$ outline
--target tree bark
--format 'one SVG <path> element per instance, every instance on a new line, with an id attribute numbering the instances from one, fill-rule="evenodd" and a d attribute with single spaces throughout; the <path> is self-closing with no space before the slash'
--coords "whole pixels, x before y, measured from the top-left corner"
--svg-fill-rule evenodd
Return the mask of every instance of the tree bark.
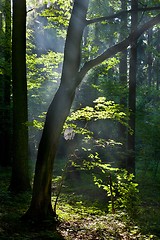
<path id="1" fill-rule="evenodd" d="M 26 0 L 13 0 L 13 23 L 12 46 L 12 69 L 13 91 L 13 153 L 12 174 L 11 181 L 9 189 L 13 192 L 20 192 L 25 191 L 30 189 L 29 171 L 28 164 L 28 130 L 27 123 L 28 119 L 27 96 L 27 91 L 26 68 Z"/>

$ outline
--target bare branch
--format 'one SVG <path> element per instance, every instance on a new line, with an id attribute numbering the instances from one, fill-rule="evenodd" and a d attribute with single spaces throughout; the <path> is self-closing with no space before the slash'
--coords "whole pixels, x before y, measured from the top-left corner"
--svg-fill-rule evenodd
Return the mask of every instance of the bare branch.
<path id="1" fill-rule="evenodd" d="M 37 8 L 33 8 L 31 9 L 30 9 L 26 12 L 27 14 L 32 11 L 36 9 Z"/>
<path id="2" fill-rule="evenodd" d="M 121 11 L 112 15 L 108 16 L 105 16 L 101 17 L 88 20 L 86 20 L 86 25 L 88 25 L 99 22 L 110 20 L 112 20 L 116 18 L 122 17 L 123 15 L 128 14 L 134 11 L 135 10 L 124 10 L 126 11 Z M 145 7 L 141 8 L 139 8 L 136 10 L 140 12 L 155 11 L 160 10 L 160 6 L 156 6 L 158 7 L 153 7 L 143 8 Z"/>
<path id="3" fill-rule="evenodd" d="M 76 79 L 77 79 L 77 85 L 79 85 L 79 84 L 88 71 L 94 67 L 100 64 L 105 60 L 111 57 L 127 48 L 127 47 L 131 45 L 147 30 L 157 24 L 160 23 L 160 14 L 157 15 L 157 16 L 153 18 L 149 21 L 144 24 L 143 26 L 136 30 L 131 33 L 127 38 L 120 42 L 109 48 L 100 55 L 97 57 L 85 63 L 79 72 Z"/>

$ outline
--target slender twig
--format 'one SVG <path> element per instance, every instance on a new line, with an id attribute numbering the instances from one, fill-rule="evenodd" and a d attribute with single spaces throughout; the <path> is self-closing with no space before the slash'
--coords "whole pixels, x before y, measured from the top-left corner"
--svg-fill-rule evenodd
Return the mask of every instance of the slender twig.
<path id="1" fill-rule="evenodd" d="M 115 214 L 114 199 L 113 190 L 112 177 L 110 173 L 109 175 L 109 184 L 111 199 L 112 213 L 113 214 Z"/>
<path id="2" fill-rule="evenodd" d="M 56 209 L 59 197 L 62 189 L 63 185 L 66 175 L 66 173 L 70 163 L 70 161 L 66 161 L 68 162 L 66 164 L 63 172 L 61 181 L 58 187 L 57 193 L 54 205 L 54 211 L 56 214 Z"/>
<path id="3" fill-rule="evenodd" d="M 29 9 L 26 13 L 28 13 L 36 9 L 37 8 L 31 8 L 33 9 Z"/>

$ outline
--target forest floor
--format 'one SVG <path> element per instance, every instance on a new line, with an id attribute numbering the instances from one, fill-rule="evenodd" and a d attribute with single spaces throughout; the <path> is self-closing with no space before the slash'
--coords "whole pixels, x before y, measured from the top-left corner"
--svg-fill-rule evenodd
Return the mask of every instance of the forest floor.
<path id="1" fill-rule="evenodd" d="M 81 197 L 71 193 L 70 194 L 62 193 L 59 199 L 57 207 L 57 213 L 59 217 L 59 223 L 56 230 L 54 228 L 51 223 L 46 223 L 42 226 L 38 227 L 34 225 L 24 223 L 21 221 L 21 217 L 26 211 L 29 205 L 31 197 L 31 194 L 11 195 L 7 190 L 9 183 L 10 175 L 10 171 L 0 169 L 0 240 L 30 240 L 28 239 L 36 240 L 60 239 L 69 240 L 113 240 L 111 239 L 120 240 L 129 240 L 134 239 L 138 240 L 160 239 L 160 210 L 159 199 L 155 196 L 143 192 L 143 197 L 148 196 L 143 199 L 143 207 L 141 213 L 136 220 L 130 219 L 126 213 L 107 214 L 95 204 L 88 205 L 84 203 Z M 152 187 L 152 193 L 157 190 Z M 156 186 L 158 190 L 160 186 Z"/>

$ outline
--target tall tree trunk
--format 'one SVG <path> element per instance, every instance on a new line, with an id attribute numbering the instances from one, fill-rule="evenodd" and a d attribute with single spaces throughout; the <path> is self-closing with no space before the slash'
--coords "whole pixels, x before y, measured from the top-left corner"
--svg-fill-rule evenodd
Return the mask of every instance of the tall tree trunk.
<path id="1" fill-rule="evenodd" d="M 135 123 L 136 103 L 136 85 L 137 65 L 137 41 L 135 41 L 130 50 L 130 60 L 129 79 L 129 103 L 128 103 L 130 111 L 131 112 L 130 115 L 129 125 L 133 131 L 133 133 L 132 134 L 128 133 L 128 153 L 127 166 L 127 170 L 132 173 L 135 173 Z M 131 30 L 132 32 L 136 30 L 137 29 L 138 17 L 138 10 L 137 12 L 138 6 L 138 1 L 136 0 L 132 0 L 131 3 L 131 7 L 133 11 L 131 15 Z"/>
<path id="2" fill-rule="evenodd" d="M 5 121 L 6 123 L 5 116 L 5 112 L 4 114 L 6 107 L 5 108 L 4 94 L 5 90 L 4 77 L 4 64 L 2 60 L 0 68 L 1 71 L 0 76 L 0 117 L 1 115 L 0 122 L 0 150 L 1 154 L 0 163 L 1 166 L 6 166 L 5 155 L 4 141 L 5 131 Z M 0 56 L 3 60 L 4 58 L 4 39 L 5 33 L 3 27 L 3 16 L 1 11 L 0 13 L 0 40 L 1 38 L 0 45 L 0 52 L 1 54 Z"/>
<path id="3" fill-rule="evenodd" d="M 11 2 L 10 0 L 6 0 L 5 3 L 5 10 L 4 14 L 5 18 L 5 37 L 4 54 L 5 64 L 4 68 L 3 83 L 3 115 L 2 120 L 3 118 L 2 130 L 1 149 L 1 165 L 4 166 L 9 166 L 11 163 L 11 141 L 12 137 L 11 134 L 11 113 L 12 109 L 11 108 Z"/>
<path id="4" fill-rule="evenodd" d="M 126 158 L 125 154 L 126 150 L 126 137 L 127 131 L 126 126 L 122 125 L 124 124 L 119 123 L 119 132 L 118 130 L 119 136 L 119 141 L 124 145 L 122 145 L 120 150 L 118 166 L 121 168 L 126 168 Z M 127 49 L 125 49 L 121 54 L 119 66 L 119 77 L 120 85 L 123 86 L 123 90 L 127 88 Z M 120 40 L 124 39 L 125 38 L 127 34 L 126 29 L 127 31 L 127 14 L 126 14 L 121 17 L 122 24 L 120 36 Z M 127 97 L 124 93 L 124 95 L 120 96 L 120 104 L 124 106 L 125 107 L 127 107 Z M 127 1 L 125 0 L 121 0 L 121 2 L 122 10 L 126 11 L 127 9 Z"/>
<path id="5" fill-rule="evenodd" d="M 30 187 L 29 173 L 28 164 L 28 130 L 27 123 L 28 119 L 27 98 L 27 92 L 26 69 L 26 0 L 13 0 L 13 23 L 12 46 L 12 69 L 13 91 L 13 157 L 12 172 L 12 176 L 10 186 L 10 190 L 14 192 L 19 192 L 28 190 Z"/>
<path id="6" fill-rule="evenodd" d="M 0 142 L 0 153 L 1 151 L 0 165 L 4 167 L 9 166 L 11 163 L 11 4 L 10 0 L 4 2 L 4 10 L 3 12 L 4 20 L 2 20 L 2 12 L 0 15 L 0 26 L 1 44 L 0 48 L 1 56 L 2 59 L 4 58 L 4 64 L 2 60 L 1 65 L 1 72 L 3 72 L 0 77 L 1 79 L 1 96 L 0 100 L 1 108 L 1 121 Z M 3 26 L 5 23 L 5 28 L 3 31 Z"/>
<path id="7" fill-rule="evenodd" d="M 160 88 L 160 78 L 159 80 L 160 72 L 159 66 L 160 64 L 160 60 L 158 56 L 157 55 L 156 66 L 156 89 L 159 90 Z M 157 53 L 159 53 L 160 51 L 160 31 L 158 28 L 157 46 L 156 49 L 157 49 Z"/>
<path id="8" fill-rule="evenodd" d="M 60 86 L 54 98 L 49 107 L 46 118 L 45 124 L 39 146 L 38 151 L 35 174 L 32 199 L 30 207 L 24 217 L 29 218 L 36 220 L 42 220 L 49 217 L 56 216 L 52 208 L 51 199 L 51 188 L 53 165 L 56 152 L 59 140 L 63 127 L 63 125 L 68 115 L 74 98 L 77 85 L 76 77 L 78 73 L 80 66 L 81 43 L 83 31 L 85 26 L 86 15 L 88 7 L 88 0 L 84 1 L 79 0 L 75 0 L 71 17 L 67 33 L 66 44 L 65 42 L 64 59 L 62 73 L 61 82 Z"/>

